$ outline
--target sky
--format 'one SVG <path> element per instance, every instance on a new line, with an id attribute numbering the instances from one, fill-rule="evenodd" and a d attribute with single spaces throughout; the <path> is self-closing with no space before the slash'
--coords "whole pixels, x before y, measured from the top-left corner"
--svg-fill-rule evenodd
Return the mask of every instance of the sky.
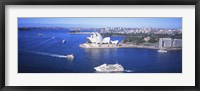
<path id="1" fill-rule="evenodd" d="M 136 28 L 143 27 L 161 28 L 182 28 L 182 18 L 146 18 L 129 18 L 125 17 L 127 18 L 18 18 L 18 27 L 40 27 L 45 26 L 43 27 L 49 26 L 66 27 L 127 27 L 131 28 L 132 27 L 138 27 Z"/>

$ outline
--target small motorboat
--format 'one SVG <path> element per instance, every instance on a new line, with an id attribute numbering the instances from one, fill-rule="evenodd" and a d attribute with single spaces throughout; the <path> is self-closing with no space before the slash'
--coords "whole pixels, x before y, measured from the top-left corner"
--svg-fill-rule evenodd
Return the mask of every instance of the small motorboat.
<path id="1" fill-rule="evenodd" d="M 161 49 L 159 49 L 158 52 L 163 53 L 167 52 L 167 50 Z"/>
<path id="2" fill-rule="evenodd" d="M 40 33 L 39 32 L 38 37 L 41 36 L 46 36 L 44 34 Z"/>
<path id="3" fill-rule="evenodd" d="M 73 54 L 70 54 L 66 56 L 67 58 L 73 60 L 75 58 Z"/>
<path id="4" fill-rule="evenodd" d="M 65 42 L 66 44 L 66 40 L 62 40 L 63 45 Z"/>

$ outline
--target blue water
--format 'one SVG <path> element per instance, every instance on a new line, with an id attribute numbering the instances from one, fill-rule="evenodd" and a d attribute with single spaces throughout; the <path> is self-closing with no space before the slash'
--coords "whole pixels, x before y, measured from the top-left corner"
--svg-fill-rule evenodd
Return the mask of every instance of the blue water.
<path id="1" fill-rule="evenodd" d="M 166 53 L 158 53 L 157 50 L 151 49 L 128 48 L 96 49 L 89 49 L 79 48 L 79 44 L 87 42 L 87 37 L 91 35 L 87 34 L 68 34 L 66 30 L 32 30 L 30 31 L 19 31 L 18 34 L 18 72 L 21 73 L 95 73 L 94 67 L 98 66 L 104 63 L 112 64 L 117 62 L 123 66 L 125 70 L 130 70 L 124 73 L 182 73 L 182 50 L 176 51 L 169 51 Z M 66 54 L 74 54 L 75 58 L 74 60 L 69 60 L 65 58 Z M 111 37 L 111 40 L 120 40 L 120 41 L 124 39 L 124 37 Z M 45 36 L 38 36 L 39 33 L 45 34 Z M 64 45 L 62 42 L 65 38 L 66 42 Z M 51 38 L 55 35 L 55 39 Z"/>

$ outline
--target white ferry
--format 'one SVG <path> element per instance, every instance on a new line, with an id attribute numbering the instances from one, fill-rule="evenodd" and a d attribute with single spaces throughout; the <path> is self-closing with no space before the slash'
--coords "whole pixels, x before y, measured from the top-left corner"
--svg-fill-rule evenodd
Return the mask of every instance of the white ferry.
<path id="1" fill-rule="evenodd" d="M 70 54 L 66 56 L 68 59 L 72 59 L 73 60 L 74 59 L 74 55 L 72 54 Z"/>
<path id="2" fill-rule="evenodd" d="M 124 70 L 123 66 L 117 63 L 115 64 L 105 64 L 107 63 L 103 64 L 94 68 L 97 72 L 123 72 Z"/>

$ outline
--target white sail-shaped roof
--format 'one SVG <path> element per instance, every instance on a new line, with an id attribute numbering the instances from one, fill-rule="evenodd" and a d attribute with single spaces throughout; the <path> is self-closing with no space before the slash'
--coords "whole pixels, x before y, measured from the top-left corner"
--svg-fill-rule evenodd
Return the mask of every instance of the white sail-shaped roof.
<path id="1" fill-rule="evenodd" d="M 100 33 L 94 32 L 92 33 L 94 34 L 89 37 L 87 37 L 90 42 L 95 43 L 102 43 L 103 39 L 103 38 Z"/>
<path id="2" fill-rule="evenodd" d="M 103 39 L 103 43 L 110 43 L 110 37 L 106 37 Z"/>

